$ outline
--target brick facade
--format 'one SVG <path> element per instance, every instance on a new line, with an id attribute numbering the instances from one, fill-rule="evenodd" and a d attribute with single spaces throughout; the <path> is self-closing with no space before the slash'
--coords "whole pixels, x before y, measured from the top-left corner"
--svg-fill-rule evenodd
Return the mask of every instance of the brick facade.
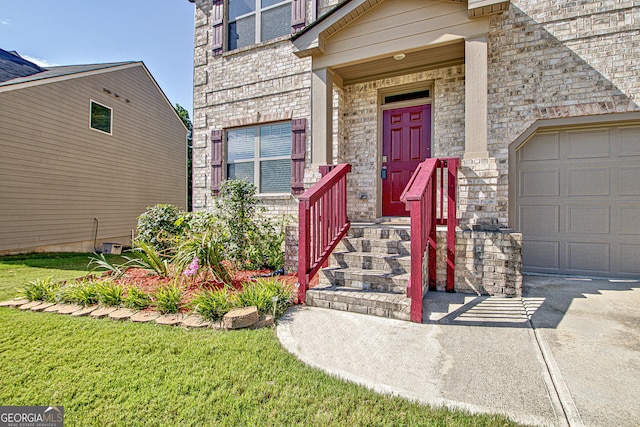
<path id="1" fill-rule="evenodd" d="M 465 258 L 465 281 L 478 276 L 478 260 L 502 259 L 505 253 L 515 253 L 521 238 L 502 229 L 508 227 L 509 190 L 508 186 L 509 146 L 539 119 L 601 115 L 604 119 L 614 113 L 640 111 L 640 4 L 626 0 L 561 2 L 534 0 L 513 0 L 508 11 L 491 16 L 487 37 L 488 61 L 488 158 L 463 159 L 460 175 L 459 212 L 461 229 L 478 231 L 472 237 L 462 233 Z M 288 36 L 214 57 L 211 51 L 210 0 L 197 0 L 195 19 L 194 95 L 194 209 L 211 209 L 210 174 L 210 135 L 212 130 L 293 118 L 306 118 L 311 128 L 311 59 L 296 57 Z M 433 135 L 432 156 L 464 158 L 465 112 L 465 65 L 454 65 L 437 69 L 334 88 L 334 112 L 333 157 L 335 162 L 353 164 L 353 170 L 349 178 L 349 213 L 352 220 L 372 220 L 379 216 L 378 142 L 379 90 L 418 82 L 430 82 L 432 86 Z M 485 292 L 507 293 L 503 279 L 521 267 L 521 253 L 500 267 L 482 261 L 487 268 L 494 268 L 481 282 Z M 297 214 L 297 202 L 294 196 L 264 197 L 269 214 L 276 216 L 286 213 L 295 221 Z M 308 153 L 305 180 L 308 186 L 319 178 L 318 172 L 310 168 L 311 139 L 307 132 Z M 339 2 L 335 0 L 319 0 L 317 17 L 323 15 Z M 483 246 L 484 259 L 473 248 Z M 490 236 L 480 233 L 487 230 L 498 234 Z M 485 278 L 495 278 L 493 285 L 486 283 Z M 308 0 L 308 23 L 312 15 Z"/>

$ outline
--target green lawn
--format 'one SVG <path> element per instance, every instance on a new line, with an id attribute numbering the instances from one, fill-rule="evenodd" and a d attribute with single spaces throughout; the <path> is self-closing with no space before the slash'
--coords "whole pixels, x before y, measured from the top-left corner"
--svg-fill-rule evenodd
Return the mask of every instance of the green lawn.
<path id="1" fill-rule="evenodd" d="M 12 298 L 19 295 L 22 287 L 25 283 L 36 278 L 51 277 L 60 280 L 65 280 L 77 278 L 86 275 L 90 271 L 87 267 L 91 253 L 84 254 L 72 253 L 56 253 L 54 254 L 31 254 L 0 257 L 0 301 Z M 121 257 L 114 255 L 106 255 L 107 259 L 114 263 L 120 261 Z"/>
<path id="2" fill-rule="evenodd" d="M 25 312 L 0 307 L 0 405 L 64 405 L 66 426 L 219 426 L 288 425 L 346 426 L 483 425 L 496 426 L 517 425 L 499 416 L 473 416 L 464 413 L 426 407 L 401 399 L 380 395 L 359 386 L 339 380 L 302 364 L 280 346 L 273 329 L 231 331 L 191 330 L 153 325 L 69 317 L 55 314 Z M 18 259 L 14 257 L 0 258 L 0 300 L 14 296 L 18 280 L 31 280 L 44 274 L 62 278 L 70 278 L 86 272 L 83 267 L 87 255 L 43 257 Z"/>

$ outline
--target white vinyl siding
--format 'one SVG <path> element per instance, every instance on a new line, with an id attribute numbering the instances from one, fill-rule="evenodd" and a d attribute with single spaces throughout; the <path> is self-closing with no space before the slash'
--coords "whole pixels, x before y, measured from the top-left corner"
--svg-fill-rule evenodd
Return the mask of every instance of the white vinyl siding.
<path id="1" fill-rule="evenodd" d="M 283 122 L 274 124 L 227 130 L 227 179 L 242 179 L 253 183 L 260 193 L 290 193 L 291 171 L 291 122 Z"/>

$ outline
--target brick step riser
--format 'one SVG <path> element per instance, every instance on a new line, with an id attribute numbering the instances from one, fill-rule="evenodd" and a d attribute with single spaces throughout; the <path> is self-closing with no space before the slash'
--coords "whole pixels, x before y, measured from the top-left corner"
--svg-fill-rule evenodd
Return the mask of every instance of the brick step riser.
<path id="1" fill-rule="evenodd" d="M 374 239 L 399 240 L 406 241 L 410 241 L 410 232 L 409 228 L 398 228 L 394 229 L 374 227 L 351 227 L 348 232 L 347 237 Z"/>
<path id="2" fill-rule="evenodd" d="M 387 303 L 379 301 L 364 299 L 365 298 L 356 299 L 352 297 L 338 295 L 329 291 L 313 291 L 309 290 L 307 294 L 306 304 L 310 306 L 333 309 L 338 310 L 352 312 L 402 320 L 410 320 L 408 306 L 399 304 Z"/>
<path id="3" fill-rule="evenodd" d="M 394 254 L 406 256 L 410 256 L 410 241 L 401 240 L 379 239 L 367 239 L 359 237 L 361 238 L 344 238 L 337 246 L 336 251 L 367 252 L 385 254 Z"/>
<path id="4" fill-rule="evenodd" d="M 398 294 L 405 294 L 408 278 L 407 274 L 390 276 L 369 275 L 351 272 L 347 270 L 322 270 L 320 274 L 320 283 L 333 286 L 355 288 L 365 290 L 373 290 L 383 292 Z"/>
<path id="5" fill-rule="evenodd" d="M 367 255 L 360 253 L 338 253 L 334 252 L 330 259 L 330 265 L 335 267 L 348 268 L 352 268 L 362 270 L 381 270 L 396 274 L 404 274 L 410 272 L 410 267 L 411 261 L 409 257 L 402 257 L 397 255 L 393 255 L 385 257 L 379 257 Z"/>

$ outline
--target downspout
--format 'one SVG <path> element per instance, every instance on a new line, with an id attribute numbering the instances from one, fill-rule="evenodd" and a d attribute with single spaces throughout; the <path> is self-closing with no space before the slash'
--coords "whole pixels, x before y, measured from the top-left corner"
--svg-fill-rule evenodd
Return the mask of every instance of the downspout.
<path id="1" fill-rule="evenodd" d="M 97 238 L 99 223 L 98 218 L 94 217 L 95 225 L 94 242 L 93 246 L 94 248 L 94 252 L 98 253 L 97 244 Z"/>

